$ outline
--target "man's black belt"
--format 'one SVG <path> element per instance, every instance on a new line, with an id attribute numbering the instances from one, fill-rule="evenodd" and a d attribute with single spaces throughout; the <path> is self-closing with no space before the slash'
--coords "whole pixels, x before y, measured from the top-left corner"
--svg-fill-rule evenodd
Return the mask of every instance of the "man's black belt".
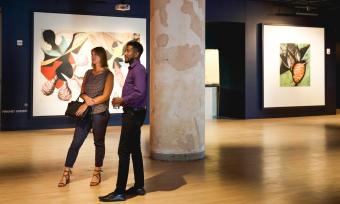
<path id="1" fill-rule="evenodd" d="M 147 109 L 144 107 L 132 108 L 134 107 L 123 107 L 123 111 L 125 112 L 130 111 L 135 111 L 133 112 L 139 111 L 143 111 Z"/>

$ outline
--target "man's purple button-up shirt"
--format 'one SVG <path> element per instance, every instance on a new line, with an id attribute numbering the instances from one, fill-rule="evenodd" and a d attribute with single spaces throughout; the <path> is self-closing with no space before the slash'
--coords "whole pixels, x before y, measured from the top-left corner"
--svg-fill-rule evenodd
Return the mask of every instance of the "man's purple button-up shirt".
<path id="1" fill-rule="evenodd" d="M 124 102 L 123 107 L 140 108 L 146 107 L 147 101 L 147 73 L 145 68 L 140 62 L 138 59 L 135 59 L 133 63 L 129 66 L 129 70 L 126 78 L 125 81 L 122 92 L 122 97 Z"/>

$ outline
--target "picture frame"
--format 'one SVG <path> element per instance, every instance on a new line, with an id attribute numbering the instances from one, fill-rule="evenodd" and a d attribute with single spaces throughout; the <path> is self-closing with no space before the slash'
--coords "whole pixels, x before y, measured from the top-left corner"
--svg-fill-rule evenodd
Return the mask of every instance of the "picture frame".
<path id="1" fill-rule="evenodd" d="M 325 30 L 321 27 L 311 27 L 284 25 L 268 25 L 262 24 L 262 63 L 263 109 L 274 108 L 299 107 L 304 107 L 325 106 Z"/>
<path id="2" fill-rule="evenodd" d="M 91 58 L 91 49 L 98 46 L 104 47 L 108 57 L 108 68 L 114 75 L 114 87 L 109 101 L 114 97 L 120 97 L 125 78 L 127 74 L 129 65 L 124 62 L 123 49 L 125 44 L 131 40 L 137 40 L 142 44 L 145 50 L 147 50 L 146 19 L 142 18 L 135 18 L 103 16 L 38 12 L 33 12 L 33 32 L 32 103 L 32 117 L 49 116 L 64 116 L 68 102 L 74 100 L 79 96 L 83 77 L 86 71 L 92 67 Z M 110 113 L 122 113 L 122 107 L 112 107 L 111 102 L 109 108 Z M 141 56 L 141 63 L 146 65 L 146 53 Z M 58 19 L 58 21 L 51 22 L 51 19 Z"/>

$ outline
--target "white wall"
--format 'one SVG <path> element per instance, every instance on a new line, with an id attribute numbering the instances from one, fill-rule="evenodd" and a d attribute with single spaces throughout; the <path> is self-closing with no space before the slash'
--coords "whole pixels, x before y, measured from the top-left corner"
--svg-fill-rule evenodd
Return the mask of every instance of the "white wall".
<path id="1" fill-rule="evenodd" d="M 217 87 L 205 87 L 205 119 L 212 119 L 217 117 Z"/>

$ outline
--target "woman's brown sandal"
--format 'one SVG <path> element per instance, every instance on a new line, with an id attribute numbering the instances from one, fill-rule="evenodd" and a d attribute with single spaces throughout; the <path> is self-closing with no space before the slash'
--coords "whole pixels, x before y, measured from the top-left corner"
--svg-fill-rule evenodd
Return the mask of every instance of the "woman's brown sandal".
<path id="1" fill-rule="evenodd" d="M 92 181 L 90 182 L 90 186 L 94 186 L 98 185 L 101 181 L 101 173 L 104 172 L 100 169 L 96 170 L 98 169 L 95 169 L 92 177 Z M 98 181 L 93 181 L 95 179 Z"/>
<path id="2" fill-rule="evenodd" d="M 67 185 L 69 182 L 70 184 L 70 176 L 72 173 L 71 169 L 67 170 L 64 170 L 62 177 L 59 183 L 58 182 L 58 187 L 63 187 Z"/>

